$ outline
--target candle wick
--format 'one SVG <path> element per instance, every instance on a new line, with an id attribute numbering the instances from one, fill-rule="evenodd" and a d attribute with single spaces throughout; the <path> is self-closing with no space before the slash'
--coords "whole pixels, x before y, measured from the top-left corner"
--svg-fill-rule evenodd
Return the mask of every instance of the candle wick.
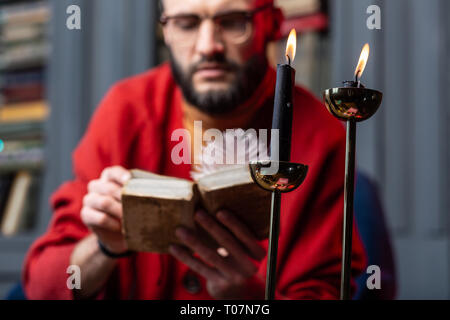
<path id="1" fill-rule="evenodd" d="M 289 67 L 291 64 L 291 60 L 289 55 L 287 53 L 286 56 L 288 61 Z"/>
<path id="2" fill-rule="evenodd" d="M 359 77 L 359 71 L 358 71 L 355 76 L 355 81 L 357 84 L 357 88 L 360 88 L 361 84 Z"/>

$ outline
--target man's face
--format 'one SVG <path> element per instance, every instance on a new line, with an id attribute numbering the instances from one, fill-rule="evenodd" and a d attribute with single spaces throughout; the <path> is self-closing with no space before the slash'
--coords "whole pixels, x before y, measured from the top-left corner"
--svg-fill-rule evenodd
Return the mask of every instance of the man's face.
<path id="1" fill-rule="evenodd" d="M 165 0 L 163 17 L 169 17 L 164 27 L 165 40 L 170 52 L 172 69 L 175 77 L 182 90 L 187 101 L 203 111 L 212 114 L 219 114 L 231 111 L 250 98 L 261 81 L 267 69 L 267 63 L 265 52 L 267 38 L 264 34 L 264 28 L 256 23 L 257 19 L 248 19 L 248 24 L 239 23 L 239 15 L 226 15 L 230 13 L 252 12 L 256 8 L 262 7 L 254 0 Z M 270 9 L 260 11 L 257 15 L 270 15 Z M 219 17 L 218 19 L 203 19 L 206 18 Z M 195 17 L 204 18 L 200 20 Z"/>

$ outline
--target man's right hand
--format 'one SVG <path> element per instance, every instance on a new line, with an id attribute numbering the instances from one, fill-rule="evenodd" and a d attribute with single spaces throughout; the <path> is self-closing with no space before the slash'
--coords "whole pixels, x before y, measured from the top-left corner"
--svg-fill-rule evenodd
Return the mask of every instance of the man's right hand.
<path id="1" fill-rule="evenodd" d="M 81 219 L 89 229 L 91 229 L 96 236 L 109 251 L 119 254 L 127 251 L 126 242 L 121 232 L 122 216 L 121 189 L 126 182 L 131 178 L 130 172 L 122 167 L 117 166 L 106 168 L 102 173 L 100 178 L 96 180 L 92 180 L 88 185 L 88 192 L 83 200 L 83 207 L 81 211 Z"/>

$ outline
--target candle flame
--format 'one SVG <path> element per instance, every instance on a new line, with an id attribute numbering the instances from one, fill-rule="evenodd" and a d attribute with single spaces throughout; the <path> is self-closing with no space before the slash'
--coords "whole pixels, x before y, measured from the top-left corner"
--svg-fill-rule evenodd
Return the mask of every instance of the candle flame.
<path id="1" fill-rule="evenodd" d="M 287 43 L 286 52 L 286 57 L 289 63 L 295 59 L 297 43 L 297 39 L 296 30 L 294 29 L 292 29 L 289 35 Z"/>
<path id="2" fill-rule="evenodd" d="M 361 78 L 362 75 L 365 69 L 369 56 L 370 51 L 370 47 L 368 43 L 366 43 L 363 48 L 361 54 L 357 67 L 355 71 L 355 75 L 357 79 Z"/>

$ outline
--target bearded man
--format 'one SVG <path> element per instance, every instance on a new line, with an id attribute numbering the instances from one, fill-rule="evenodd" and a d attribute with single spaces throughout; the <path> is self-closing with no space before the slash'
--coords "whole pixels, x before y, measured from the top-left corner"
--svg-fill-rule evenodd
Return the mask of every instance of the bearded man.
<path id="1" fill-rule="evenodd" d="M 200 210 L 195 215 L 196 220 L 228 253 L 220 254 L 202 243 L 193 229 L 179 228 L 176 233 L 184 245 L 171 245 L 170 254 L 129 253 L 121 229 L 122 218 L 121 187 L 130 177 L 129 169 L 138 168 L 159 174 L 189 179 L 190 164 L 174 164 L 171 160 L 171 151 L 177 142 L 171 141 L 171 133 L 178 129 L 193 131 L 193 121 L 202 121 L 203 130 L 214 128 L 221 130 L 236 128 L 271 129 L 276 72 L 268 65 L 266 50 L 268 43 L 278 38 L 282 15 L 271 0 L 164 0 L 161 18 L 165 41 L 170 53 L 170 62 L 136 76 L 124 80 L 112 87 L 96 111 L 85 135 L 73 155 L 75 178 L 61 186 L 51 198 L 54 214 L 47 232 L 33 244 L 27 256 L 24 271 L 24 285 L 27 296 L 32 299 L 116 298 L 125 299 L 264 299 L 268 241 L 258 241 L 247 226 L 231 212 L 221 211 L 213 217 Z M 314 96 L 301 87 L 295 87 L 291 161 L 310 165 L 308 177 L 300 189 L 283 197 L 277 271 L 276 299 L 335 299 L 339 297 L 345 142 L 345 130 Z M 353 276 L 362 271 L 365 261 L 364 249 L 355 228 L 353 246 Z M 68 288 L 66 271 L 69 265 L 79 266 L 81 273 L 81 288 L 73 291 Z"/>

